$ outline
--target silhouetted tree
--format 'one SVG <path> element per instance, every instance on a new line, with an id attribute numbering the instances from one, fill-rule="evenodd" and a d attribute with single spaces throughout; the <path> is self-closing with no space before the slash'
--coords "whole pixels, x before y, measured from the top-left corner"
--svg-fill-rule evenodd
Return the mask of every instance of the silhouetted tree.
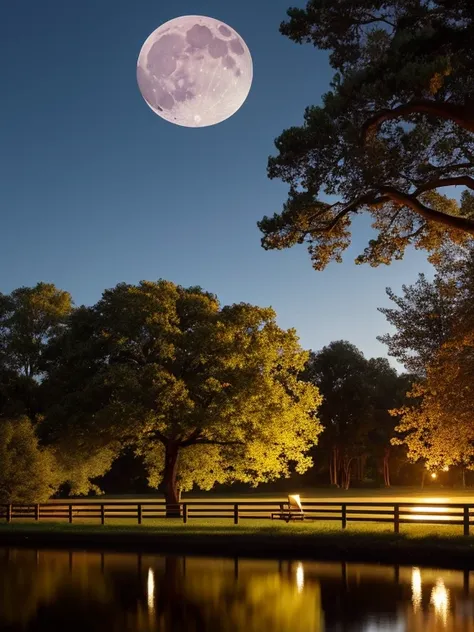
<path id="1" fill-rule="evenodd" d="M 335 71 L 330 91 L 323 96 L 321 105 L 307 107 L 302 126 L 286 129 L 275 142 L 278 155 L 269 159 L 268 172 L 270 178 L 280 178 L 289 185 L 289 196 L 282 212 L 259 222 L 265 249 L 281 249 L 306 242 L 315 268 L 322 269 L 332 260 L 340 261 L 343 251 L 351 244 L 351 218 L 362 212 L 368 213 L 378 234 L 356 261 L 377 265 L 401 258 L 409 243 L 437 255 L 446 240 L 461 243 L 474 232 L 474 142 L 474 7 L 472 0 L 332 0 L 309 0 L 305 9 L 293 8 L 288 11 L 289 20 L 281 25 L 281 33 L 298 43 L 309 43 L 330 53 L 330 62 Z M 459 202 L 443 195 L 445 187 L 459 185 L 463 191 Z M 336 202 L 326 201 L 328 196 L 335 196 Z"/>

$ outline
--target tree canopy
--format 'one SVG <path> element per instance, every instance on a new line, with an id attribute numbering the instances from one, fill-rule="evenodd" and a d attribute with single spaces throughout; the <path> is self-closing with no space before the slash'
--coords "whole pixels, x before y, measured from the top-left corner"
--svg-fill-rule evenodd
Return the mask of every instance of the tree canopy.
<path id="1" fill-rule="evenodd" d="M 407 382 L 404 376 L 399 376 L 385 358 L 366 359 L 357 347 L 346 341 L 335 341 L 316 353 L 311 353 L 305 377 L 317 386 L 323 398 L 319 413 L 324 429 L 320 444 L 315 451 L 320 461 L 322 451 L 326 453 L 325 461 L 329 462 L 329 475 L 331 484 L 346 488 L 350 486 L 352 474 L 358 470 L 362 478 L 365 461 L 370 457 L 380 464 L 386 486 L 390 484 L 389 460 L 390 454 L 390 442 L 395 424 L 388 411 L 392 408 L 403 403 Z"/>
<path id="2" fill-rule="evenodd" d="M 376 265 L 402 258 L 408 244 L 429 251 L 434 259 L 447 240 L 460 243 L 474 234 L 474 105 L 474 5 L 468 0 L 309 0 L 305 9 L 293 8 L 288 11 L 289 20 L 281 25 L 281 33 L 298 43 L 306 42 L 330 53 L 330 62 L 335 71 L 330 91 L 323 96 L 321 105 L 307 107 L 302 126 L 288 128 L 274 141 L 279 154 L 269 159 L 268 172 L 270 178 L 280 178 L 289 185 L 289 196 L 282 212 L 261 220 L 262 244 L 267 249 L 281 249 L 306 242 L 315 268 L 322 269 L 332 260 L 339 261 L 351 241 L 351 223 L 355 215 L 363 212 L 370 215 L 377 235 L 356 261 Z M 444 194 L 445 188 L 459 185 L 461 193 L 459 202 Z"/>
<path id="3" fill-rule="evenodd" d="M 277 327 L 273 310 L 242 304 L 221 307 L 216 297 L 198 288 L 183 288 L 167 281 L 143 282 L 136 286 L 123 284 L 104 292 L 102 299 L 92 308 L 78 310 L 71 316 L 69 327 L 53 341 L 49 358 L 50 376 L 46 387 L 58 395 L 58 404 L 49 411 L 44 426 L 45 436 L 61 445 L 60 453 L 84 454 L 87 459 L 104 454 L 104 468 L 124 445 L 133 445 L 144 456 L 154 483 L 162 478 L 167 501 L 177 503 L 180 488 L 188 489 L 194 484 L 210 487 L 216 481 L 244 481 L 254 484 L 289 474 L 291 467 L 302 472 L 312 463 L 306 452 L 316 442 L 321 429 L 316 413 L 320 400 L 317 388 L 299 379 L 308 356 L 301 348 L 294 330 L 285 331 Z"/>
<path id="4" fill-rule="evenodd" d="M 72 310 L 72 300 L 69 293 L 58 289 L 52 284 L 39 283 L 34 287 L 22 287 L 15 290 L 8 295 L 0 294 L 0 367 L 8 369 L 29 378 L 34 378 L 40 376 L 44 369 L 42 357 L 47 346 L 49 339 L 58 332 Z"/>
<path id="5" fill-rule="evenodd" d="M 0 503 L 20 503 L 25 504 L 47 501 L 60 484 L 60 474 L 53 456 L 49 450 L 40 448 L 33 426 L 26 417 L 12 420 L 0 417 Z"/>
<path id="6" fill-rule="evenodd" d="M 409 371 L 420 376 L 424 375 L 428 365 L 443 344 L 449 337 L 453 326 L 457 289 L 452 279 L 448 279 L 438 274 L 433 281 L 429 281 L 424 274 L 419 274 L 417 282 L 412 286 L 402 285 L 403 296 L 397 296 L 391 289 L 387 287 L 387 295 L 394 304 L 394 308 L 379 308 L 380 312 L 386 316 L 388 322 L 395 328 L 395 333 L 379 336 L 378 340 L 388 346 L 389 355 L 395 357 Z"/>
<path id="7" fill-rule="evenodd" d="M 474 427 L 472 422 L 474 410 L 474 251 L 465 259 L 463 271 L 459 275 L 455 286 L 456 298 L 447 326 L 448 333 L 438 346 L 434 345 L 432 355 L 423 356 L 424 364 L 424 379 L 417 383 L 410 394 L 412 402 L 393 413 L 400 415 L 400 422 L 396 429 L 400 435 L 393 442 L 406 444 L 410 458 L 415 461 L 423 459 L 429 469 L 448 468 L 455 464 L 474 470 Z"/>

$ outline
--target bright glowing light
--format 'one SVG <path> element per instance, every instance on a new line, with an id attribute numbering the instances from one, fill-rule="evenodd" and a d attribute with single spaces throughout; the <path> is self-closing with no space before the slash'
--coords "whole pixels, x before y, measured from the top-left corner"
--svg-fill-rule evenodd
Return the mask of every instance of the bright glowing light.
<path id="1" fill-rule="evenodd" d="M 410 508 L 413 512 L 419 513 L 434 512 L 438 514 L 440 514 L 445 513 L 449 511 L 449 508 L 445 507 L 440 507 L 424 505 L 423 506 L 419 506 Z"/>
<path id="2" fill-rule="evenodd" d="M 449 471 L 449 466 L 445 466 L 444 468 L 443 466 L 443 471 L 445 472 Z"/>
<path id="3" fill-rule="evenodd" d="M 450 509 L 446 507 L 441 507 L 427 506 L 423 506 L 411 507 L 410 511 L 418 515 L 408 516 L 412 520 L 444 520 L 448 521 L 454 519 L 452 518 L 441 515 L 450 511 Z"/>
<path id="4" fill-rule="evenodd" d="M 299 562 L 297 567 L 296 574 L 296 583 L 298 592 L 300 593 L 303 591 L 304 585 L 304 571 L 303 564 Z"/>
<path id="5" fill-rule="evenodd" d="M 152 569 L 149 568 L 148 572 L 147 587 L 148 609 L 151 614 L 154 610 L 155 585 L 154 573 Z"/>
<path id="6" fill-rule="evenodd" d="M 437 478 L 437 474 L 436 473 L 432 473 L 431 476 L 432 479 L 436 479 Z"/>
<path id="7" fill-rule="evenodd" d="M 412 589 L 412 597 L 413 609 L 415 613 L 421 608 L 422 600 L 422 586 L 421 573 L 419 568 L 414 567 L 412 570 L 412 579 L 411 583 Z"/>
<path id="8" fill-rule="evenodd" d="M 446 588 L 442 579 L 437 579 L 436 586 L 432 589 L 431 596 L 431 603 L 434 607 L 436 616 L 441 619 L 444 625 L 448 624 L 447 623 L 447 618 L 449 610 L 449 592 Z"/>

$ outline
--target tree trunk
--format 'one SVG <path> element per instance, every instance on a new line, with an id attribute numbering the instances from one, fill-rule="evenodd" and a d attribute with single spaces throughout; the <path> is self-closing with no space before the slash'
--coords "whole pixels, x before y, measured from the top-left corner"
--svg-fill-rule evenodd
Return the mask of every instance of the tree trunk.
<path id="1" fill-rule="evenodd" d="M 334 458 L 332 450 L 329 457 L 329 471 L 330 481 L 330 485 L 334 485 L 335 484 L 334 467 Z"/>
<path id="2" fill-rule="evenodd" d="M 165 461 L 163 481 L 163 486 L 166 504 L 166 517 L 180 517 L 181 513 L 180 508 L 180 497 L 181 495 L 177 483 L 178 458 L 179 454 L 179 448 L 177 444 L 170 442 L 165 446 Z"/>
<path id="3" fill-rule="evenodd" d="M 390 477 L 390 465 L 389 461 L 390 457 L 390 448 L 385 448 L 384 454 L 383 467 L 384 481 L 385 487 L 389 487 L 391 486 Z"/>
<path id="4" fill-rule="evenodd" d="M 462 470 L 462 487 L 465 488 L 466 488 L 466 469 L 463 465 Z"/>
<path id="5" fill-rule="evenodd" d="M 352 463 L 353 459 L 351 458 L 349 459 L 344 459 L 343 466 L 343 479 L 342 483 L 345 490 L 348 490 L 350 486 L 351 478 Z"/>
<path id="6" fill-rule="evenodd" d="M 422 490 L 424 487 L 426 473 L 426 470 L 424 467 L 422 475 L 421 488 Z"/>
<path id="7" fill-rule="evenodd" d="M 335 485 L 335 486 L 339 487 L 339 478 L 338 474 L 339 470 L 339 451 L 337 447 L 333 447 L 331 454 L 330 461 L 330 481 L 331 485 Z"/>

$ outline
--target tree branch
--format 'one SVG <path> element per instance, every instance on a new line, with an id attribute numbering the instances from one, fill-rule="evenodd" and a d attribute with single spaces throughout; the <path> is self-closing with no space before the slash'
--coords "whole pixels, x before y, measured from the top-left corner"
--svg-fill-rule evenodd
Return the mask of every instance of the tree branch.
<path id="1" fill-rule="evenodd" d="M 421 193 L 439 188 L 450 186 L 464 186 L 474 190 L 474 178 L 467 176 L 460 176 L 456 177 L 454 176 L 449 178 L 443 178 L 435 180 L 429 181 L 417 187 L 417 188 L 413 196 L 416 197 Z"/>
<path id="2" fill-rule="evenodd" d="M 375 133 L 382 123 L 391 120 L 399 118 L 405 118 L 416 113 L 426 114 L 430 116 L 452 121 L 464 129 L 470 132 L 474 132 L 474 114 L 472 109 L 462 105 L 435 101 L 427 99 L 421 99 L 408 102 L 392 109 L 385 109 L 375 113 L 365 122 L 362 128 L 362 143 L 366 142 L 370 134 Z"/>
<path id="3" fill-rule="evenodd" d="M 181 447 L 187 447 L 187 446 L 195 444 L 196 440 L 198 440 L 200 435 L 201 429 L 195 429 L 190 435 L 187 439 L 184 440 L 180 442 Z"/>
<path id="4" fill-rule="evenodd" d="M 409 207 L 416 213 L 427 220 L 436 222 L 448 227 L 466 232 L 470 234 L 474 235 L 474 221 L 466 218 L 446 214 L 442 212 L 429 208 L 412 195 L 404 193 L 392 187 L 381 187 L 380 192 L 395 202 Z"/>
<path id="5" fill-rule="evenodd" d="M 151 435 L 165 445 L 169 442 L 169 439 L 159 431 L 152 431 Z"/>
<path id="6" fill-rule="evenodd" d="M 377 195 L 372 192 L 360 196 L 351 202 L 340 211 L 336 216 L 323 230 L 326 232 L 331 232 L 333 229 L 342 218 L 348 214 L 353 211 L 357 211 L 358 208 L 366 204 L 371 205 L 377 205 L 388 201 L 388 198 L 377 198 Z"/>
<path id="7" fill-rule="evenodd" d="M 472 170 L 474 168 L 474 164 L 471 162 L 462 162 L 464 163 L 459 163 L 448 165 L 433 165 L 432 163 L 428 163 L 428 167 L 432 170 L 438 173 L 440 172 L 442 173 L 452 171 L 456 171 L 466 169 Z"/>

